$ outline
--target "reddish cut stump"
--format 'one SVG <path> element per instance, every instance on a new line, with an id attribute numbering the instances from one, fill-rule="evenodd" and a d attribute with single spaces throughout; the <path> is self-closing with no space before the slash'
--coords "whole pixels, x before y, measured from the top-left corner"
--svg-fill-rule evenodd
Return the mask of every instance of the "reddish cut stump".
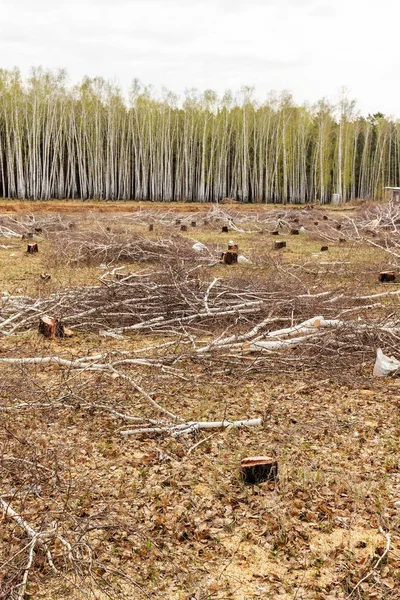
<path id="1" fill-rule="evenodd" d="M 27 245 L 27 253 L 32 254 L 37 253 L 38 251 L 38 244 L 36 243 L 31 243 Z"/>
<path id="2" fill-rule="evenodd" d="M 185 225 L 181 225 L 180 230 L 184 232 L 188 231 L 187 230 L 187 226 Z"/>
<path id="3" fill-rule="evenodd" d="M 39 320 L 39 326 L 38 331 L 43 335 L 48 338 L 57 338 L 72 337 L 73 331 L 69 329 L 64 327 L 63 323 L 55 317 L 42 316 Z"/>
<path id="4" fill-rule="evenodd" d="M 328 246 L 322 246 L 321 248 L 321 252 L 328 251 L 329 247 L 328 249 Z"/>
<path id="5" fill-rule="evenodd" d="M 291 229 L 290 232 L 291 235 L 299 235 L 299 230 L 297 229 Z"/>
<path id="6" fill-rule="evenodd" d="M 382 282 L 394 282 L 396 279 L 396 275 L 394 271 L 384 271 L 379 274 L 379 281 Z"/>
<path id="7" fill-rule="evenodd" d="M 228 233 L 229 231 L 228 226 L 222 226 L 222 230 L 220 230 L 224 233 Z"/>
<path id="8" fill-rule="evenodd" d="M 278 464 L 274 457 L 268 456 L 258 456 L 254 457 L 250 457 L 246 458 L 241 461 L 241 477 L 243 482 L 247 484 L 255 484 L 267 481 L 276 481 L 278 474 Z"/>
<path id="9" fill-rule="evenodd" d="M 280 242 L 275 242 L 274 247 L 275 250 L 278 250 L 286 247 L 286 241 L 278 241 Z"/>

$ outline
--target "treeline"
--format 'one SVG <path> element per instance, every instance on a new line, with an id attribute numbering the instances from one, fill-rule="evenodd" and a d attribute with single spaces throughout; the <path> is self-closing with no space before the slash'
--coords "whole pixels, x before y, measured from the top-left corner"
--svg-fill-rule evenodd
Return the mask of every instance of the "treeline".
<path id="1" fill-rule="evenodd" d="M 15 71 L 0 70 L 0 197 L 27 199 L 76 198 L 159 200 L 216 201 L 228 197 L 254 202 L 329 202 L 335 192 L 344 200 L 381 197 L 383 186 L 400 184 L 400 122 L 387 119 L 381 113 L 365 118 L 358 115 L 354 103 L 343 97 L 336 107 L 323 100 L 312 106 L 298 106 L 288 93 L 270 97 L 264 104 L 255 102 L 250 89 L 244 88 L 237 96 L 227 93 L 220 99 L 212 90 L 201 93 L 189 90 L 181 102 L 171 92 L 163 92 L 162 98 L 135 82 L 127 100 L 116 87 L 99 78 L 85 78 L 79 86 L 69 87 L 65 72 L 51 73 L 37 68 L 26 81 Z"/>

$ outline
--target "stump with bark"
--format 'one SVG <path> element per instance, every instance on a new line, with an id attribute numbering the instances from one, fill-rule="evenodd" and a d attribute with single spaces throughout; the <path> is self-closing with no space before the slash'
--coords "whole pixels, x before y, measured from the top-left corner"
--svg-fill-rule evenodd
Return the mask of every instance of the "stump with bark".
<path id="1" fill-rule="evenodd" d="M 39 327 L 38 332 L 48 338 L 59 338 L 70 337 L 73 335 L 73 331 L 65 327 L 62 322 L 55 317 L 43 316 L 39 318 Z"/>
<path id="2" fill-rule="evenodd" d="M 379 274 L 379 281 L 384 283 L 389 282 L 395 282 L 396 278 L 396 273 L 393 271 L 384 271 Z"/>
<path id="3" fill-rule="evenodd" d="M 36 243 L 29 243 L 27 246 L 27 253 L 29 254 L 33 254 L 38 252 L 38 244 Z"/>
<path id="4" fill-rule="evenodd" d="M 275 241 L 274 248 L 276 250 L 278 250 L 286 247 L 286 241 L 277 241 L 276 243 Z"/>
<path id="5" fill-rule="evenodd" d="M 268 456 L 258 456 L 254 457 L 250 457 L 246 458 L 241 461 L 241 477 L 243 482 L 247 484 L 255 484 L 267 481 L 276 481 L 278 474 L 278 464 L 275 458 Z"/>

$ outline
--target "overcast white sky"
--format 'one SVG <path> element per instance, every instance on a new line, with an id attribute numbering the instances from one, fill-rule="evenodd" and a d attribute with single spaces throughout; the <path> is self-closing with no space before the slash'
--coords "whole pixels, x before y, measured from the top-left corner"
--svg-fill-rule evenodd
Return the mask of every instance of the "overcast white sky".
<path id="1" fill-rule="evenodd" d="M 84 75 L 94 76 L 99 75 L 118 83 L 126 92 L 134 77 L 159 89 L 163 85 L 180 94 L 186 88 L 213 89 L 221 94 L 227 89 L 237 90 L 243 85 L 255 85 L 257 98 L 264 99 L 270 91 L 290 90 L 297 102 L 314 101 L 324 96 L 336 101 L 340 87 L 346 86 L 363 113 L 380 111 L 400 118 L 400 43 L 397 32 L 400 13 L 400 0 L 107 0 L 0 0 L 0 68 L 19 67 L 25 75 L 31 66 L 41 66 L 52 69 L 66 68 L 73 84 Z"/>

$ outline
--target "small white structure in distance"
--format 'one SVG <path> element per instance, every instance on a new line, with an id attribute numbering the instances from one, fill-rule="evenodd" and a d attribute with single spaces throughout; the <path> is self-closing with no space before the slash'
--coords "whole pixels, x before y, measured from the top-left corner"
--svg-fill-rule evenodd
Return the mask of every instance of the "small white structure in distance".
<path id="1" fill-rule="evenodd" d="M 399 203 L 400 205 L 400 187 L 386 187 L 384 188 L 385 194 L 385 196 L 390 200 L 395 203 Z"/>

